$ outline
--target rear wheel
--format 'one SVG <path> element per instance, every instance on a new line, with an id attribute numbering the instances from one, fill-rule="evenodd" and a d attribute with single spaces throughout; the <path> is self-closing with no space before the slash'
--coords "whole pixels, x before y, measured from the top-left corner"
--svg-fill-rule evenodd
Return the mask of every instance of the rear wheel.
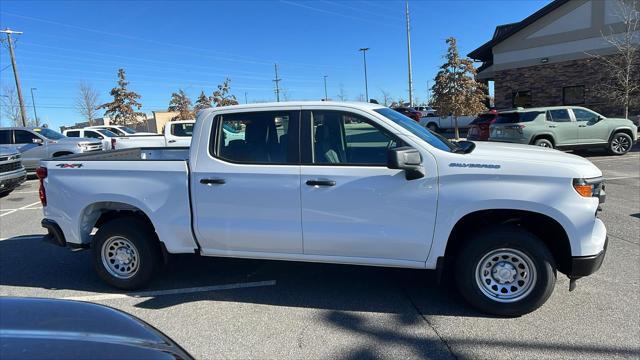
<path id="1" fill-rule="evenodd" d="M 534 145 L 542 147 L 552 148 L 554 147 L 552 142 L 550 140 L 543 138 L 539 139 L 537 139 L 534 143 Z"/>
<path id="2" fill-rule="evenodd" d="M 438 132 L 438 128 L 437 124 L 433 123 L 429 123 L 427 126 L 427 130 L 428 129 L 433 132 Z"/>
<path id="3" fill-rule="evenodd" d="M 94 237 L 92 246 L 95 269 L 97 273 L 105 282 L 114 287 L 129 290 L 145 287 L 161 263 L 161 253 L 156 235 L 152 228 L 144 221 L 131 217 L 117 218 L 102 225 Z"/>
<path id="4" fill-rule="evenodd" d="M 556 278 L 555 264 L 552 255 L 544 243 L 532 234 L 518 227 L 499 227 L 487 233 L 476 236 L 467 243 L 456 262 L 456 281 L 460 292 L 471 305 L 487 313 L 505 316 L 519 316 L 530 312 L 540 307 L 550 296 L 554 289 Z"/>
<path id="5" fill-rule="evenodd" d="M 631 149 L 632 145 L 632 139 L 628 134 L 620 132 L 615 134 L 612 138 L 609 144 L 609 152 L 614 155 L 622 155 L 627 153 Z"/>

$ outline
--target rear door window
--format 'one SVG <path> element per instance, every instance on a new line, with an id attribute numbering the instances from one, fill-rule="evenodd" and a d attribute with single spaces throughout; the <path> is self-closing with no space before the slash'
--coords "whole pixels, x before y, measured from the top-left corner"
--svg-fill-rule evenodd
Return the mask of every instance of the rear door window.
<path id="1" fill-rule="evenodd" d="M 67 131 L 66 136 L 69 137 L 79 137 L 80 135 L 80 131 L 78 130 L 75 130 L 71 131 Z"/>
<path id="2" fill-rule="evenodd" d="M 527 112 L 522 112 L 500 113 L 497 117 L 495 123 L 498 124 L 506 124 L 515 123 L 530 122 L 536 119 L 542 112 L 534 111 Z"/>
<path id="3" fill-rule="evenodd" d="M 179 123 L 177 124 L 172 124 L 171 127 L 171 133 L 173 136 L 180 137 L 192 137 L 194 124 L 192 123 Z"/>
<path id="4" fill-rule="evenodd" d="M 571 119 L 568 110 L 564 109 L 558 109 L 554 110 L 551 110 L 547 111 L 547 119 L 548 121 L 557 122 L 571 122 Z"/>
<path id="5" fill-rule="evenodd" d="M 211 148 L 214 156 L 230 162 L 249 164 L 297 164 L 299 155 L 297 148 L 297 140 L 299 117 L 299 111 L 264 111 L 260 112 L 252 112 L 224 114 L 218 117 L 214 129 L 216 133 L 211 135 L 211 139 L 217 140 L 211 143 Z"/>

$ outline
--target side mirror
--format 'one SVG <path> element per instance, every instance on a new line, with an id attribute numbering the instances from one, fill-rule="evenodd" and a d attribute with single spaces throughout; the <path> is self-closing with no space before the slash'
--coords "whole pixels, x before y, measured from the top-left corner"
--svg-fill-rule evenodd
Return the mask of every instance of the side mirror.
<path id="1" fill-rule="evenodd" d="M 597 121 L 595 122 L 598 122 L 605 119 L 603 116 L 598 115 L 595 120 Z"/>
<path id="2" fill-rule="evenodd" d="M 44 141 L 42 139 L 38 138 L 33 138 L 32 141 L 32 143 L 40 145 L 42 145 Z"/>
<path id="3" fill-rule="evenodd" d="M 405 175 L 407 180 L 413 180 L 421 178 L 425 176 L 424 168 L 422 166 L 422 158 L 419 151 L 410 147 L 400 147 L 398 148 L 388 150 L 387 155 L 387 167 L 391 169 L 398 169 L 405 170 Z"/>

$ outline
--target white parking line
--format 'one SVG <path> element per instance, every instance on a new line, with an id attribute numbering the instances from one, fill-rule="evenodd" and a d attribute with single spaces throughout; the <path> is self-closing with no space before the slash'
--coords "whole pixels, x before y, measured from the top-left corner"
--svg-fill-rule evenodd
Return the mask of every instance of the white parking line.
<path id="1" fill-rule="evenodd" d="M 101 294 L 82 296 L 74 296 L 61 298 L 66 300 L 89 301 L 96 301 L 117 299 L 126 298 L 139 298 L 154 297 L 166 295 L 172 295 L 196 293 L 205 292 L 225 290 L 269 286 L 277 285 L 275 280 L 270 280 L 268 281 L 252 282 L 210 286 L 186 288 L 154 291 L 142 292 L 137 292 L 125 294 Z"/>
<path id="2" fill-rule="evenodd" d="M 28 209 L 28 208 L 35 205 L 40 204 L 40 200 L 36 202 L 16 209 L 11 209 L 10 211 L 0 214 L 0 217 L 2 217 L 13 213 L 20 210 L 33 210 L 38 208 Z"/>

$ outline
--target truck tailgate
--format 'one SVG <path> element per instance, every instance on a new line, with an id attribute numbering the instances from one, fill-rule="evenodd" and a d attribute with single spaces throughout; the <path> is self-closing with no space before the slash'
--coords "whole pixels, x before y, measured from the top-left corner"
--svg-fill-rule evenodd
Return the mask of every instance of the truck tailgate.
<path id="1" fill-rule="evenodd" d="M 78 244 L 90 242 L 93 225 L 104 210 L 128 208 L 141 211 L 151 220 L 160 239 L 164 240 L 168 251 L 174 253 L 186 252 L 192 253 L 197 247 L 191 231 L 191 215 L 189 195 L 189 177 L 188 162 L 184 160 L 118 160 L 102 157 L 95 158 L 79 156 L 71 156 L 58 159 L 42 161 L 41 165 L 47 168 L 47 176 L 44 180 L 47 202 L 44 211 L 45 218 L 53 220 L 60 226 L 68 242 Z M 103 155 L 120 153 L 116 151 L 101 154 Z"/>

